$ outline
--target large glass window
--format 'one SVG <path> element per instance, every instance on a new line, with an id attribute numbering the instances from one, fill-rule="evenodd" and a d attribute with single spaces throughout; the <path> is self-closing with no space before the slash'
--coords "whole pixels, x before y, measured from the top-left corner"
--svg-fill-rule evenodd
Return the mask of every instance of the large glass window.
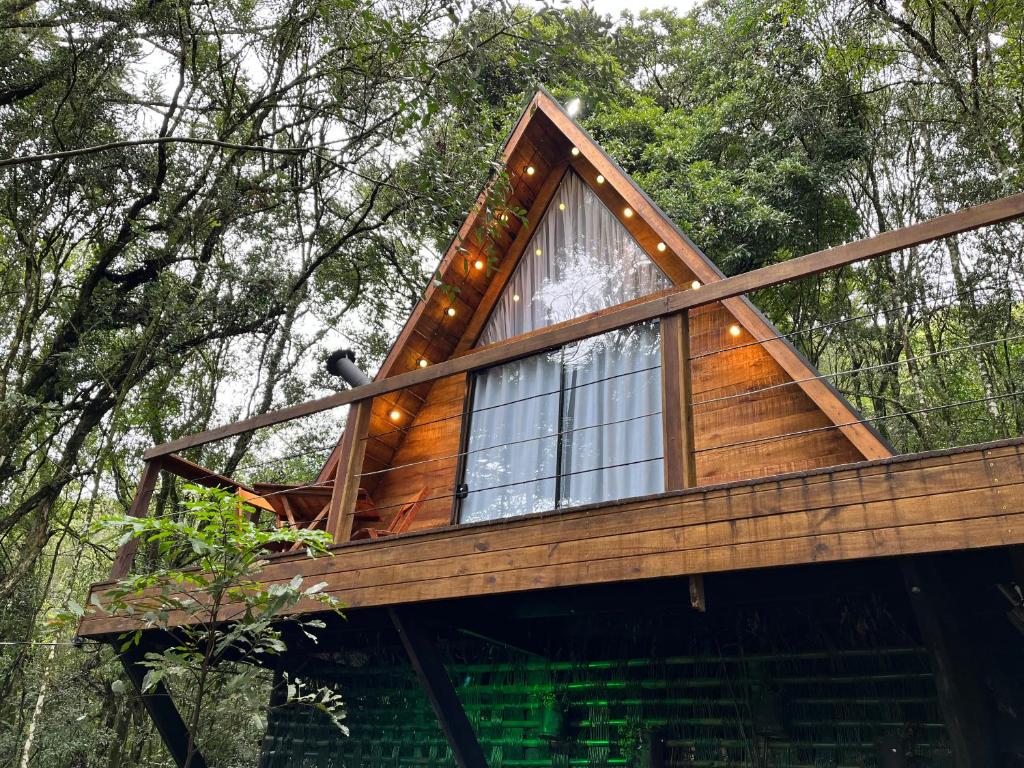
<path id="1" fill-rule="evenodd" d="M 664 490 L 660 370 L 660 340 L 657 324 L 649 323 L 588 339 L 555 351 L 489 369 L 475 376 L 464 466 L 460 521 L 474 522 L 655 493 Z"/>
<path id="2" fill-rule="evenodd" d="M 473 522 L 641 495 L 663 490 L 659 325 L 644 323 L 481 372 L 474 377 L 462 475 L 460 521 Z M 570 169 L 565 176 L 482 331 L 479 343 L 489 344 L 668 288 L 672 283 L 582 179 Z"/>

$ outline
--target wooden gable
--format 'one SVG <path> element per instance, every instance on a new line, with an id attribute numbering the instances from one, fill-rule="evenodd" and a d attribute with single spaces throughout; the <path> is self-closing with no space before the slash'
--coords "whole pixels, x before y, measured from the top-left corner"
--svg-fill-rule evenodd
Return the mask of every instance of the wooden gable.
<path id="1" fill-rule="evenodd" d="M 721 272 L 665 215 L 544 90 L 535 94 L 508 139 L 502 154 L 508 184 L 488 184 L 438 266 L 440 281 L 456 289 L 454 296 L 432 280 L 377 374 L 379 379 L 458 356 L 472 349 L 563 177 L 570 168 L 582 178 L 676 286 L 704 285 L 724 278 Z M 715 483 L 885 457 L 892 453 L 879 435 L 861 422 L 853 409 L 745 298 L 733 298 L 698 309 L 691 314 L 695 443 L 699 484 Z M 413 528 L 432 527 L 450 522 L 467 382 L 463 374 L 375 399 L 369 421 L 362 482 L 386 520 L 411 498 L 426 497 Z M 333 477 L 337 450 L 318 479 Z M 526 211 L 525 221 L 506 212 L 511 208 Z"/>

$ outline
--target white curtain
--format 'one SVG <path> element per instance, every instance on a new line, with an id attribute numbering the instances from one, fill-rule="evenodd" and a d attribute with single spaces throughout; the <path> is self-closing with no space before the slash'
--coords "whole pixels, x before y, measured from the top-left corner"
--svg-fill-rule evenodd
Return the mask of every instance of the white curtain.
<path id="1" fill-rule="evenodd" d="M 478 343 L 489 344 L 647 295 L 672 285 L 668 278 L 647 255 L 626 229 L 576 173 L 570 169 L 561 183 L 483 331 Z"/>
<path id="2" fill-rule="evenodd" d="M 563 438 L 559 506 L 572 506 L 632 497 L 664 490 L 659 326 L 655 323 L 647 323 L 583 341 L 565 349 L 564 367 L 565 387 L 562 424 Z"/>
<path id="3" fill-rule="evenodd" d="M 463 477 L 468 492 L 461 503 L 460 519 L 466 523 L 643 495 L 663 490 L 660 341 L 657 323 L 646 323 L 582 341 L 564 348 L 487 370 L 476 374 Z M 569 171 L 484 328 L 480 344 L 488 344 L 636 298 L 672 285 L 616 218 L 574 172 Z"/>
<path id="4" fill-rule="evenodd" d="M 506 517 L 552 509 L 554 505 L 561 374 L 560 350 L 492 368 L 475 378 L 463 482 L 469 491 L 461 504 L 460 521 L 467 522 Z"/>

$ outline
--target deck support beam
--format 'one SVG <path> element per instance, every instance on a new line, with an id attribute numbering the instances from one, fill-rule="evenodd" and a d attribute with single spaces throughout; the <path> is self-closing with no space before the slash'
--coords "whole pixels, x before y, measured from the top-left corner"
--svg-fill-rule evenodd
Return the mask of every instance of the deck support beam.
<path id="1" fill-rule="evenodd" d="M 902 568 L 909 597 L 922 637 L 931 657 L 939 703 L 947 728 L 955 768 L 982 768 L 999 764 L 992 714 L 988 704 L 990 697 L 984 689 L 979 655 L 970 642 L 970 629 L 958 601 L 945 584 L 934 555 L 903 559 Z"/>
<path id="2" fill-rule="evenodd" d="M 160 681 L 149 692 L 143 692 L 143 682 L 147 669 L 140 664 L 144 657 L 143 647 L 133 645 L 119 656 L 126 673 L 157 729 L 165 746 L 179 768 L 207 768 L 207 763 L 198 748 L 194 748 L 190 760 L 189 755 L 190 731 L 177 709 L 166 686 Z"/>
<path id="3" fill-rule="evenodd" d="M 388 609 L 389 615 L 452 749 L 459 768 L 486 768 L 487 764 L 481 746 L 460 702 L 437 648 L 427 635 L 414 613 L 407 608 L 394 607 Z"/>

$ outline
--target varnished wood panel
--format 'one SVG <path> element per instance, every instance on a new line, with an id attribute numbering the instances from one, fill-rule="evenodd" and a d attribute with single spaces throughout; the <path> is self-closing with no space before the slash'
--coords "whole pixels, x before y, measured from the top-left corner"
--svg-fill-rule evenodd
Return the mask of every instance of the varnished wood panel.
<path id="1" fill-rule="evenodd" d="M 735 316 L 720 302 L 693 313 L 690 338 L 694 395 L 694 427 L 698 484 L 725 482 L 848 463 L 865 458 L 858 449 L 769 353 L 740 325 Z M 732 335 L 728 329 L 735 325 L 741 328 L 739 336 Z"/>
<path id="2" fill-rule="evenodd" d="M 463 406 L 466 388 L 466 375 L 461 375 L 436 382 L 422 407 L 408 426 L 398 427 L 392 423 L 389 430 L 400 432 L 402 439 L 388 471 L 369 477 L 373 481 L 364 485 L 371 489 L 375 506 L 379 508 L 383 519 L 389 521 L 402 505 L 419 496 L 425 487 L 428 491 L 427 498 L 412 525 L 412 530 L 446 525 L 450 520 Z"/>
<path id="3" fill-rule="evenodd" d="M 296 573 L 328 583 L 328 589 L 352 608 L 476 595 L 794 564 L 909 554 L 1024 543 L 1024 439 L 992 445 L 860 464 L 788 477 L 665 494 L 625 504 L 597 506 L 576 511 L 408 534 L 378 541 L 349 543 L 335 548 L 336 557 L 313 559 L 288 555 L 274 557 L 263 575 L 267 581 L 290 579 Z M 128 620 L 97 616 L 84 619 L 79 631 L 86 636 L 128 629 Z"/>

